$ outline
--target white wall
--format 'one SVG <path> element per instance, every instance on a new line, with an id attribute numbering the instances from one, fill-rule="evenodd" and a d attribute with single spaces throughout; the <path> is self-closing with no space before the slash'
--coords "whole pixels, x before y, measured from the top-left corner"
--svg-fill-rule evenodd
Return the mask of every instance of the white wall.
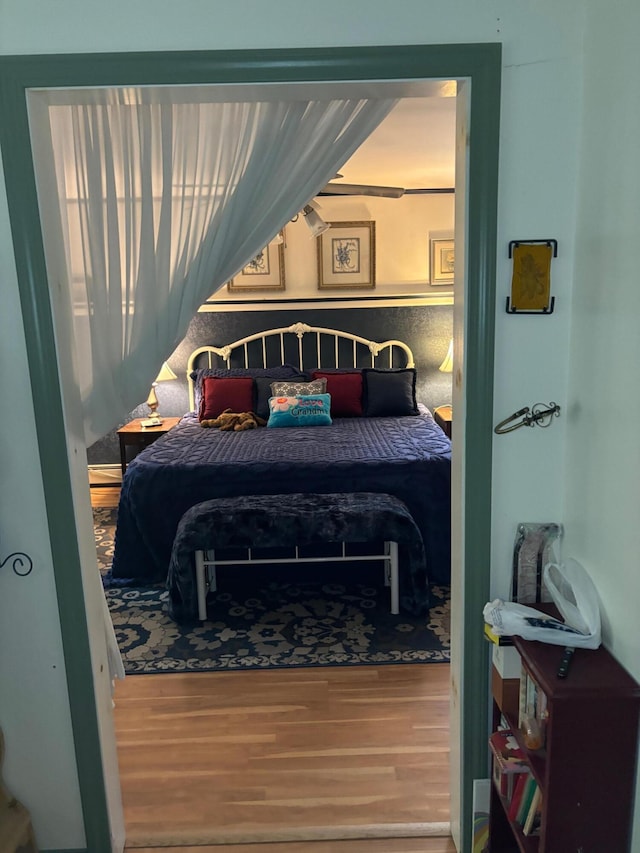
<path id="1" fill-rule="evenodd" d="M 398 199 L 371 197 L 323 197 L 319 199 L 319 213 L 326 222 L 363 221 L 375 221 L 376 245 L 376 289 L 361 291 L 362 295 L 432 294 L 437 297 L 452 293 L 452 288 L 439 285 L 430 288 L 429 251 L 429 233 L 454 235 L 454 194 L 425 195 L 407 195 Z M 318 290 L 316 241 L 301 215 L 297 220 L 286 225 L 285 271 L 286 289 L 284 293 L 270 293 L 269 298 L 309 298 L 346 295 L 337 290 Z M 239 299 L 239 294 L 223 287 L 215 295 L 215 299 Z M 251 300 L 255 295 L 241 294 L 242 299 Z M 350 289 L 346 296 L 359 295 Z"/>
<path id="2" fill-rule="evenodd" d="M 0 564 L 13 552 L 24 552 L 34 561 L 30 575 L 21 578 L 12 571 L 9 563 L 0 569 L 0 725 L 7 740 L 3 776 L 12 793 L 34 813 L 38 838 L 46 847 L 71 848 L 84 846 L 84 832 L 80 817 L 80 804 L 53 570 L 48 535 L 28 369 L 15 270 L 10 244 L 4 173 L 0 172 L 0 291 L 3 300 L 0 315 L 0 395 L 3 425 L 0 429 L 0 463 L 2 470 L 0 493 Z"/>
<path id="3" fill-rule="evenodd" d="M 640 54 L 637 43 L 640 27 L 640 6 L 633 0 L 607 5 L 591 0 L 589 10 L 586 45 L 585 92 L 576 237 L 576 285 L 574 289 L 571 338 L 566 467 L 566 505 L 567 545 L 589 572 L 600 593 L 605 643 L 636 679 L 640 680 L 640 523 L 640 444 L 637 437 L 640 418 L 640 389 L 637 370 L 640 363 L 640 289 L 638 279 L 640 264 L 640 173 L 637 166 L 640 131 L 640 108 L 633 88 L 640 77 Z M 640 787 L 638 783 L 633 851 L 640 851 Z"/>
<path id="4" fill-rule="evenodd" d="M 0 54 L 25 53 L 200 49 L 377 44 L 504 42 L 504 55 L 499 202 L 496 400 L 496 421 L 523 405 L 553 399 L 566 406 L 567 340 L 569 331 L 575 208 L 576 160 L 580 128 L 582 3 L 541 0 L 535 4 L 502 0 L 400 0 L 391 5 L 383 0 L 327 0 L 304 16 L 300 0 L 220 0 L 192 0 L 187 6 L 168 0 L 114 0 L 106 5 L 67 0 L 45 3 L 34 0 L 3 0 L 0 15 Z M 18 691 L 3 689 L 1 712 L 11 751 L 6 777 L 31 808 L 42 847 L 73 847 L 79 842 L 81 817 L 75 800 L 51 819 L 43 785 L 48 784 L 54 798 L 75 785 L 61 665 L 52 673 L 48 659 L 26 628 L 15 643 L 14 623 L 30 625 L 37 611 L 37 625 L 49 648 L 59 647 L 57 620 L 34 434 L 30 426 L 33 410 L 25 379 L 24 352 L 9 231 L 4 210 L 0 222 L 0 255 L 3 259 L 2 363 L 15 351 L 23 367 L 13 378 L 0 370 L 0 387 L 8 411 L 22 415 L 20 454 L 16 449 L 16 429 L 10 417 L 4 417 L 0 431 L 3 457 L 12 459 L 3 483 L 0 523 L 4 546 L 10 529 L 12 548 L 27 542 L 38 559 L 38 573 L 28 581 L 29 595 L 12 596 L 10 621 L 5 620 L 6 598 L 0 601 L 0 655 L 11 643 L 12 665 L 30 673 L 30 680 Z M 495 438 L 493 585 L 495 593 L 506 593 L 515 523 L 561 518 L 566 408 L 563 417 L 548 430 L 533 429 Z M 559 241 L 560 256 L 551 270 L 558 309 L 552 317 L 507 317 L 502 308 L 510 273 L 506 247 L 510 239 L 553 237 Z M 61 755 L 57 772 L 44 778 L 32 761 L 33 749 L 24 721 L 28 714 L 40 746 Z M 616 643 L 623 647 L 627 629 L 620 626 Z M 43 703 L 41 684 L 46 684 L 50 699 Z M 30 512 L 18 512 L 16 495 Z"/>

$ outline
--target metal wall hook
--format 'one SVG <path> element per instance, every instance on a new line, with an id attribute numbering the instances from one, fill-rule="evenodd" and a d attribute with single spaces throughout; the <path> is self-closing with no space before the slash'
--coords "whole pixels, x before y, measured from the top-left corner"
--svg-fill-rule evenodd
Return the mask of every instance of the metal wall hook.
<path id="1" fill-rule="evenodd" d="M 548 404 L 536 403 L 532 408 L 524 407 L 506 418 L 497 425 L 494 429 L 495 434 L 502 434 L 510 432 L 525 426 L 532 427 L 536 425 L 545 428 L 550 425 L 554 416 L 559 418 L 560 410 L 560 406 L 553 401 Z"/>

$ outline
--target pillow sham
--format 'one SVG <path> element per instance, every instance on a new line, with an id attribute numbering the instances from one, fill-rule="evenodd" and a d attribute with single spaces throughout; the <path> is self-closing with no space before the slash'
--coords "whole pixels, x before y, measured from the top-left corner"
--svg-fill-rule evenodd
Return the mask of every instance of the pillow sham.
<path id="1" fill-rule="evenodd" d="M 365 417 L 405 416 L 418 414 L 418 409 L 415 395 L 416 375 L 416 368 L 387 369 L 363 368 L 363 412 Z"/>
<path id="2" fill-rule="evenodd" d="M 288 427 L 321 426 L 331 425 L 332 421 L 330 414 L 330 394 L 311 394 L 309 395 L 285 396 L 272 396 L 269 401 L 270 415 L 266 426 L 272 428 Z"/>
<path id="3" fill-rule="evenodd" d="M 199 420 L 214 419 L 227 409 L 235 413 L 249 412 L 253 410 L 253 388 L 254 380 L 249 377 L 218 378 L 209 376 L 204 379 L 202 387 L 202 395 L 199 410 Z"/>
<path id="4" fill-rule="evenodd" d="M 254 412 L 260 417 L 266 420 L 269 416 L 269 398 L 273 395 L 271 389 L 271 385 L 275 379 L 283 377 L 275 377 L 263 376 L 254 378 Z M 297 373 L 287 379 L 299 381 L 306 381 L 306 375 L 301 373 Z"/>
<path id="5" fill-rule="evenodd" d="M 267 377 L 272 381 L 277 379 L 306 378 L 304 374 L 295 366 L 287 364 L 265 368 L 198 368 L 190 372 L 190 377 L 194 383 L 195 411 L 199 411 L 202 392 L 202 384 L 205 378 L 209 377 L 220 378 L 248 378 Z"/>
<path id="6" fill-rule="evenodd" d="M 363 415 L 362 396 L 363 388 L 362 371 L 358 369 L 349 369 L 319 370 L 312 371 L 312 379 L 325 377 L 327 384 L 326 390 L 331 396 L 331 417 L 358 417 Z"/>
<path id="7" fill-rule="evenodd" d="M 314 394 L 322 394 L 326 392 L 327 381 L 323 378 L 312 381 L 305 378 L 304 380 L 290 381 L 292 380 L 271 382 L 271 391 L 273 396 L 294 396 Z"/>

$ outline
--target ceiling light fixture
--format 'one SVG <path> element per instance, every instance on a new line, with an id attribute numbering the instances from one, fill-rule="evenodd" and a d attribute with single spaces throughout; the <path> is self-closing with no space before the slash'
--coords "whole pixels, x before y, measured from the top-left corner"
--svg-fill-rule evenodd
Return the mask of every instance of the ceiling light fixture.
<path id="1" fill-rule="evenodd" d="M 310 230 L 313 237 L 317 237 L 331 228 L 330 224 L 326 223 L 320 216 L 312 203 L 311 203 L 304 206 L 302 212 L 305 218 L 305 221 Z"/>

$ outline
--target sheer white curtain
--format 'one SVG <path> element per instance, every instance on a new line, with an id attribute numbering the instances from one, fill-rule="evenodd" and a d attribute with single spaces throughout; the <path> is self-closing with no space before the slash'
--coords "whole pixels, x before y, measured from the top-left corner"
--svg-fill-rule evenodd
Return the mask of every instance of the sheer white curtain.
<path id="1" fill-rule="evenodd" d="M 105 433 L 146 397 L 160 366 L 184 336 L 189 323 L 201 303 L 240 270 L 323 187 L 395 105 L 395 100 L 346 99 L 207 103 L 159 103 L 128 89 L 110 95 L 110 103 L 49 106 L 48 113 L 59 200 L 54 227 L 63 237 L 65 274 L 69 281 L 73 307 L 77 370 L 85 417 L 85 437 L 88 445 Z"/>

